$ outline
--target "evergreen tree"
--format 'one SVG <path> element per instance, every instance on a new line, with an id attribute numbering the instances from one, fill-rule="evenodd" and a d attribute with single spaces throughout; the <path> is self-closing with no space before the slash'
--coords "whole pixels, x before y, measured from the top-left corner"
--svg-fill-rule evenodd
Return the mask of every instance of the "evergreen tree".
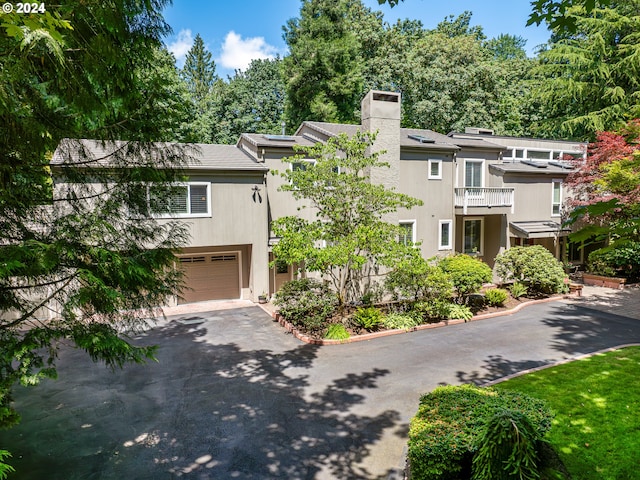
<path id="1" fill-rule="evenodd" d="M 215 100 L 221 96 L 215 94 L 224 88 L 224 83 L 217 76 L 215 72 L 216 66 L 211 53 L 206 49 L 202 37 L 197 33 L 192 47 L 187 54 L 184 66 L 181 73 L 187 87 L 189 94 L 190 116 L 184 128 L 186 141 L 200 143 L 211 143 L 215 136 Z"/>
<path id="2" fill-rule="evenodd" d="M 548 49 L 540 54 L 540 67 L 536 70 L 540 78 L 539 87 L 535 93 L 540 102 L 543 119 L 536 127 L 539 135 L 595 140 L 596 132 L 617 129 L 628 119 L 640 116 L 640 97 L 638 87 L 640 75 L 640 64 L 637 60 L 640 54 L 640 18 L 637 14 L 640 4 L 639 0 L 622 0 L 606 8 L 597 8 L 588 13 L 583 7 L 572 7 L 565 13 L 575 22 L 576 30 L 574 34 L 557 28 L 554 32 L 554 37 Z"/>
<path id="3" fill-rule="evenodd" d="M 161 39 L 169 30 L 161 15 L 166 1 L 131 2 L 123 0 L 89 3 L 82 0 L 69 0 L 59 7 L 47 6 L 46 14 L 4 14 L 0 42 L 0 120 L 3 130 L 0 140 L 0 338 L 0 426 L 7 427 L 20 419 L 11 402 L 11 391 L 15 384 L 34 385 L 43 377 L 56 377 L 56 353 L 60 342 L 69 342 L 111 367 L 153 358 L 154 347 L 135 346 L 123 332 L 134 331 L 156 314 L 155 307 L 180 290 L 180 274 L 174 270 L 174 251 L 185 243 L 185 228 L 173 223 L 158 224 L 150 214 L 147 203 L 149 188 L 157 195 L 170 194 L 189 153 L 167 145 L 157 146 L 154 141 L 172 139 L 178 121 L 172 114 L 182 99 L 173 82 L 165 77 L 168 57 L 161 50 Z M 96 139 L 90 143 L 79 138 Z"/>
<path id="4" fill-rule="evenodd" d="M 287 93 L 285 112 L 288 128 L 295 128 L 305 120 L 353 123 L 357 121 L 359 104 L 363 89 L 363 66 L 360 56 L 360 46 L 349 18 L 349 12 L 356 0 L 303 0 L 299 18 L 290 19 L 284 29 L 284 37 L 290 52 L 283 60 Z"/>

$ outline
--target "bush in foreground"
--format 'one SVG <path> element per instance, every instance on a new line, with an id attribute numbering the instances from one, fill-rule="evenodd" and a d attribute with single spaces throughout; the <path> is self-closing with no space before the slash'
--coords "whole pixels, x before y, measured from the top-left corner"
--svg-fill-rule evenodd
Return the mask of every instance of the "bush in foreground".
<path id="1" fill-rule="evenodd" d="M 563 266 L 547 249 L 540 245 L 531 246 L 515 246 L 498 255 L 495 260 L 495 270 L 497 275 L 502 278 L 503 282 L 514 281 L 523 283 L 527 286 L 530 293 L 541 293 L 545 294 L 560 293 L 566 288 L 564 283 L 565 275 Z"/>
<path id="2" fill-rule="evenodd" d="M 439 387 L 421 398 L 418 412 L 411 421 L 409 434 L 408 451 L 409 466 L 412 480 L 450 480 L 470 477 L 473 458 L 488 423 L 497 413 L 506 410 L 517 412 L 527 417 L 534 429 L 538 438 L 542 438 L 551 426 L 552 415 L 543 401 L 529 397 L 518 392 L 497 391 L 491 388 L 481 388 L 470 385 Z"/>
<path id="3" fill-rule="evenodd" d="M 286 282 L 275 295 L 274 303 L 279 309 L 279 313 L 289 322 L 310 332 L 316 332 L 324 326 L 326 319 L 332 316 L 335 312 L 338 304 L 336 295 L 330 290 L 329 286 L 313 279 L 300 279 Z"/>
<path id="4" fill-rule="evenodd" d="M 490 267 L 480 260 L 465 254 L 460 254 L 442 259 L 439 265 L 444 271 L 450 275 L 459 297 L 462 297 L 479 291 L 483 284 L 492 281 L 492 271 Z"/>

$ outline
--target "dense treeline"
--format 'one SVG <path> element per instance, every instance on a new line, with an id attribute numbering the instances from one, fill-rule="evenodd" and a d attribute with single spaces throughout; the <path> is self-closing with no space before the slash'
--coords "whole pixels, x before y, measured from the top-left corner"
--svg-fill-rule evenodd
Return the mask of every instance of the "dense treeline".
<path id="1" fill-rule="evenodd" d="M 359 123 L 359 101 L 369 88 L 399 91 L 403 96 L 403 126 L 428 128 L 444 133 L 470 126 L 492 128 L 499 134 L 583 139 L 594 139 L 596 131 L 616 128 L 638 113 L 640 102 L 637 86 L 640 32 L 639 0 L 625 0 L 606 7 L 589 9 L 579 4 L 569 7 L 564 14 L 572 26 L 553 24 L 549 43 L 539 46 L 536 58 L 527 58 L 524 38 L 507 34 L 488 39 L 480 26 L 471 26 L 471 12 L 445 18 L 435 29 L 426 29 L 419 21 L 408 19 L 392 24 L 385 22 L 381 13 L 365 7 L 360 0 L 303 0 L 299 16 L 289 20 L 282 30 L 290 52 L 283 58 L 255 61 L 244 71 L 239 71 L 225 80 L 215 74 L 215 64 L 198 35 L 180 74 L 173 77 L 181 82 L 188 108 L 175 139 L 196 142 L 234 143 L 242 132 L 281 133 L 283 123 L 291 133 L 305 120 L 351 123 Z"/>

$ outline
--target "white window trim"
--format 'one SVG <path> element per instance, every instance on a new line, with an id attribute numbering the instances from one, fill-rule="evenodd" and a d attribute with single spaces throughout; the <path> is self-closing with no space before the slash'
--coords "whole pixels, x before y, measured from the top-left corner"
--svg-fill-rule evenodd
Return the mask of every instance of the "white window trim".
<path id="1" fill-rule="evenodd" d="M 442 159 L 428 159 L 428 179 L 442 180 Z M 432 171 L 432 165 L 434 165 L 435 164 L 439 165 L 438 166 L 438 174 L 433 176 Z"/>
<path id="2" fill-rule="evenodd" d="M 465 159 L 464 169 L 463 176 L 463 180 L 464 188 L 484 188 L 485 184 L 485 159 Z M 477 163 L 481 165 L 481 183 L 479 187 L 472 186 L 466 185 L 466 173 L 467 163 Z"/>
<path id="3" fill-rule="evenodd" d="M 525 157 L 523 158 L 535 161 L 550 161 L 554 158 L 553 157 L 554 150 L 549 148 L 527 148 L 525 152 Z M 548 152 L 549 154 L 546 159 L 532 159 L 530 156 L 530 152 Z"/>
<path id="4" fill-rule="evenodd" d="M 453 222 L 450 218 L 445 220 L 439 220 L 438 237 L 438 250 L 453 250 Z M 444 224 L 449 224 L 448 245 L 443 245 L 442 228 Z"/>
<path id="5" fill-rule="evenodd" d="M 463 222 L 462 241 L 462 248 L 464 254 L 471 255 L 483 256 L 484 246 L 484 217 L 465 217 Z M 479 251 L 475 252 L 464 252 L 465 245 L 465 241 L 466 223 L 470 221 L 477 221 L 480 220 L 480 246 Z"/>
<path id="6" fill-rule="evenodd" d="M 551 200 L 551 217 L 560 217 L 562 213 L 563 192 L 562 183 L 563 185 L 562 179 L 552 179 Z M 554 213 L 554 206 L 556 205 L 554 202 L 554 193 L 556 185 L 559 185 L 560 196 L 558 205 L 559 205 L 558 213 Z"/>
<path id="7" fill-rule="evenodd" d="M 308 163 L 312 165 L 313 167 L 317 163 L 315 159 L 301 159 L 297 161 L 289 163 L 289 170 L 293 172 L 293 165 L 295 164 Z M 290 185 L 293 185 L 293 180 L 290 180 Z"/>
<path id="8" fill-rule="evenodd" d="M 191 191 L 190 186 L 206 186 L 207 206 L 207 213 L 165 213 L 153 214 L 154 217 L 159 218 L 205 218 L 212 217 L 211 198 L 211 182 L 181 182 L 173 184 L 176 186 L 187 186 L 187 207 L 190 211 L 191 205 Z M 149 195 L 149 191 L 147 189 L 147 195 Z"/>
<path id="9" fill-rule="evenodd" d="M 416 219 L 410 219 L 408 220 L 399 220 L 399 225 L 410 225 L 412 226 L 411 241 L 414 245 L 416 242 Z"/>

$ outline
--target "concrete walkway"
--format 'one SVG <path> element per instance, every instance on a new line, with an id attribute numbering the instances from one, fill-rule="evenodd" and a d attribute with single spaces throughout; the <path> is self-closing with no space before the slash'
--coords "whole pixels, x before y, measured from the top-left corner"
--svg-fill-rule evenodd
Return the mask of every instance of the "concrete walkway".
<path id="1" fill-rule="evenodd" d="M 640 343 L 638 288 L 616 292 L 603 289 L 587 289 L 583 298 L 530 306 L 513 315 L 347 345 L 320 347 L 304 344 L 287 334 L 257 306 L 184 312 L 136 339 L 141 344 L 159 344 L 158 363 L 128 366 L 123 370 L 112 373 L 88 361 L 85 354 L 72 349 L 61 350 L 58 381 L 47 381 L 35 389 L 17 389 L 16 404 L 24 419 L 17 428 L 0 433 L 0 447 L 14 452 L 12 463 L 19 472 L 13 479 L 163 479 L 168 478 L 213 479 L 254 479 L 275 478 L 298 479 L 378 479 L 401 478 L 409 420 L 415 414 L 420 396 L 441 384 L 486 383 L 523 370 L 560 362 L 623 344 Z M 628 311 L 634 316 L 614 315 Z"/>

